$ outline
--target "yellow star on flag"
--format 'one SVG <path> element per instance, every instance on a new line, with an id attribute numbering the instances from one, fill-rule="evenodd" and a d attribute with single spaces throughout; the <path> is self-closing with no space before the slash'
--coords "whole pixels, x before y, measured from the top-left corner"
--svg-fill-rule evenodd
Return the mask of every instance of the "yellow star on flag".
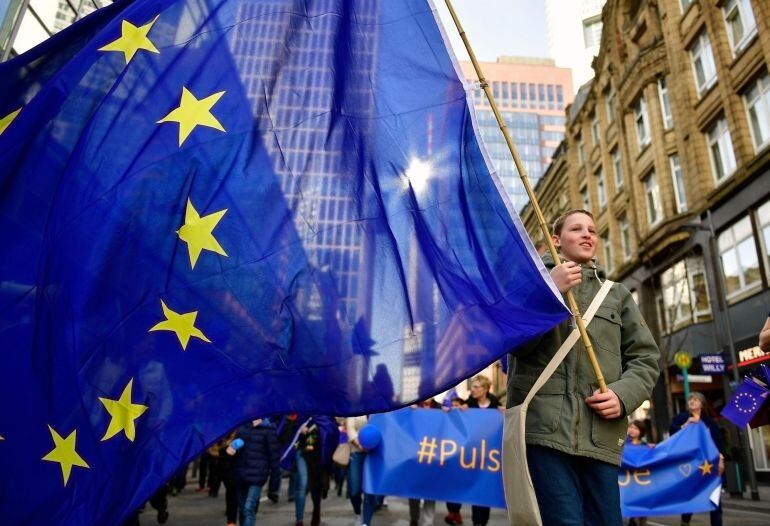
<path id="1" fill-rule="evenodd" d="M 704 476 L 712 473 L 713 464 L 709 462 L 707 461 L 709 460 L 704 460 L 703 464 L 697 467 L 701 471 L 701 475 Z"/>
<path id="2" fill-rule="evenodd" d="M 131 396 L 133 377 L 128 383 L 122 392 L 118 400 L 113 400 L 99 397 L 99 401 L 104 405 L 111 418 L 108 428 L 101 440 L 104 441 L 114 436 L 122 430 L 130 442 L 135 440 L 135 420 L 145 412 L 148 408 L 147 406 L 132 403 Z"/>
<path id="3" fill-rule="evenodd" d="M 213 106 L 225 93 L 225 91 L 218 92 L 199 100 L 185 87 L 183 87 L 180 105 L 156 123 L 159 124 L 166 122 L 179 122 L 179 146 L 181 147 L 183 143 L 192 132 L 196 126 L 207 126 L 218 130 L 224 132 L 225 130 L 221 123 L 216 119 L 210 111 Z"/>
<path id="4" fill-rule="evenodd" d="M 186 347 L 191 337 L 195 337 L 211 344 L 211 342 L 199 329 L 194 326 L 198 311 L 180 314 L 173 311 L 161 300 L 162 310 L 167 319 L 158 323 L 151 328 L 150 331 L 166 330 L 174 332 L 177 336 L 183 349 L 186 350 Z"/>
<path id="5" fill-rule="evenodd" d="M 73 466 L 77 466 L 85 468 L 90 468 L 75 450 L 76 434 L 76 430 L 73 430 L 71 434 L 63 438 L 49 425 L 48 427 L 56 447 L 41 459 L 47 461 L 59 463 L 62 471 L 64 487 L 66 486 Z"/>
<path id="6" fill-rule="evenodd" d="M 185 218 L 185 223 L 177 232 L 180 239 L 187 243 L 191 266 L 193 270 L 202 250 L 209 250 L 224 256 L 228 256 L 224 250 L 213 235 L 213 230 L 227 211 L 227 208 L 202 217 L 201 217 L 188 197 Z"/>
<path id="7" fill-rule="evenodd" d="M 159 14 L 150 22 L 138 28 L 126 20 L 122 20 L 121 37 L 100 48 L 99 51 L 110 51 L 123 52 L 125 59 L 127 65 L 135 55 L 138 50 L 142 49 L 154 53 L 160 53 L 155 46 L 147 37 L 148 33 L 158 18 Z"/>
<path id="8" fill-rule="evenodd" d="M 20 112 L 21 108 L 16 110 L 1 118 L 0 119 L 0 135 L 9 127 L 12 122 Z"/>

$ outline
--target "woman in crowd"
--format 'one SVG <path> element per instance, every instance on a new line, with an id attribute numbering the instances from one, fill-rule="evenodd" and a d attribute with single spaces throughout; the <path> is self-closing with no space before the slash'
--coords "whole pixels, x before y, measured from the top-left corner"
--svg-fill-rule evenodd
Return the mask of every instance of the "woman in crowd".
<path id="1" fill-rule="evenodd" d="M 461 513 L 462 503 L 446 502 L 447 513 L 444 520 L 448 525 L 458 525 L 463 523 Z M 465 400 L 456 396 L 451 399 L 451 409 L 466 409 L 467 405 Z"/>
<path id="2" fill-rule="evenodd" d="M 672 435 L 688 425 L 695 424 L 701 421 L 708 429 L 711 437 L 719 452 L 718 472 L 721 477 L 724 471 L 724 442 L 719 428 L 715 421 L 710 417 L 706 411 L 707 404 L 705 396 L 699 392 L 691 392 L 687 401 L 688 410 L 678 413 L 672 421 L 670 432 Z M 711 526 L 722 526 L 722 508 L 720 503 L 716 510 L 710 511 Z M 681 518 L 683 526 L 689 526 L 692 514 L 682 514 Z"/>
<path id="3" fill-rule="evenodd" d="M 646 426 L 642 420 L 634 420 L 629 423 L 628 427 L 626 445 L 639 446 L 647 445 L 647 442 L 645 438 L 646 430 Z M 629 519 L 628 526 L 647 526 L 647 517 L 635 517 Z"/>
<path id="4" fill-rule="evenodd" d="M 368 416 L 347 417 L 345 424 L 351 453 L 348 469 L 348 486 L 349 496 L 355 517 L 355 526 L 370 526 L 376 504 L 376 498 L 372 495 L 363 493 L 362 485 L 363 477 L 363 466 L 366 452 L 362 447 L 358 438 L 359 432 L 368 422 Z"/>
<path id="5" fill-rule="evenodd" d="M 227 454 L 227 449 L 236 436 L 236 431 L 235 429 L 222 440 L 218 442 L 219 446 L 219 459 L 218 463 L 219 473 L 219 477 L 225 488 L 225 503 L 226 507 L 225 512 L 228 526 L 235 526 L 238 515 L 238 493 L 237 486 L 235 482 L 235 460 L 232 455 Z"/>
<path id="6" fill-rule="evenodd" d="M 499 400 L 494 394 L 490 393 L 491 383 L 490 379 L 483 375 L 477 375 L 472 379 L 471 386 L 471 395 L 467 402 L 467 408 L 489 409 L 498 410 L 500 404 Z M 472 522 L 474 526 L 486 526 L 489 520 L 490 514 L 490 507 L 474 506 L 472 508 Z"/>
<path id="7" fill-rule="evenodd" d="M 333 418 L 325 416 L 313 416 L 302 425 L 295 445 L 296 451 L 295 455 L 297 479 L 295 494 L 295 511 L 296 521 L 295 526 L 303 526 L 303 521 L 307 492 L 310 492 L 313 505 L 311 526 L 320 526 L 321 500 L 328 488 L 329 480 L 329 473 L 332 463 L 332 455 L 339 441 L 339 431 Z"/>

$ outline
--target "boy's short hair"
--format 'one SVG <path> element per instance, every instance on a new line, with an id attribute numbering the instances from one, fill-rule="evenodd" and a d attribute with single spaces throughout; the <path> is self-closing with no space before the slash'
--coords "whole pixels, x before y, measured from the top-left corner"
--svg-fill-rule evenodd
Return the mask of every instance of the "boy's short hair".
<path id="1" fill-rule="evenodd" d="M 595 222 L 595 219 L 592 213 L 584 209 L 572 209 L 560 215 L 554 222 L 552 229 L 552 233 L 556 235 L 560 235 L 564 224 L 567 218 L 572 215 L 580 213 L 589 216 Z"/>

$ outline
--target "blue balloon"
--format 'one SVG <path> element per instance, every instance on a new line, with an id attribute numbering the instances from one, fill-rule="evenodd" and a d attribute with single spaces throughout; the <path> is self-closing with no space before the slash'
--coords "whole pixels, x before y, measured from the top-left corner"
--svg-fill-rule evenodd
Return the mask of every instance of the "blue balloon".
<path id="1" fill-rule="evenodd" d="M 244 443 L 243 439 L 239 438 L 235 438 L 231 443 L 230 446 L 237 451 L 239 448 L 243 447 Z"/>
<path id="2" fill-rule="evenodd" d="M 381 441 L 382 437 L 380 430 L 376 427 L 372 425 L 366 425 L 359 431 L 358 440 L 362 448 L 369 450 L 375 449 Z"/>

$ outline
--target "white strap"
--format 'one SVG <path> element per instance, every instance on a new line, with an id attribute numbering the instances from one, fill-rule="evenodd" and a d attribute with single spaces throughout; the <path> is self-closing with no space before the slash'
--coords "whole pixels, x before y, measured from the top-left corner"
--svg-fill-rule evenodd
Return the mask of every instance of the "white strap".
<path id="1" fill-rule="evenodd" d="M 579 329 L 575 327 L 542 372 L 528 393 L 522 405 L 525 412 L 531 401 L 563 361 L 580 336 Z M 583 316 L 584 326 L 587 328 L 599 307 L 601 305 L 614 282 L 606 280 L 597 293 Z"/>

